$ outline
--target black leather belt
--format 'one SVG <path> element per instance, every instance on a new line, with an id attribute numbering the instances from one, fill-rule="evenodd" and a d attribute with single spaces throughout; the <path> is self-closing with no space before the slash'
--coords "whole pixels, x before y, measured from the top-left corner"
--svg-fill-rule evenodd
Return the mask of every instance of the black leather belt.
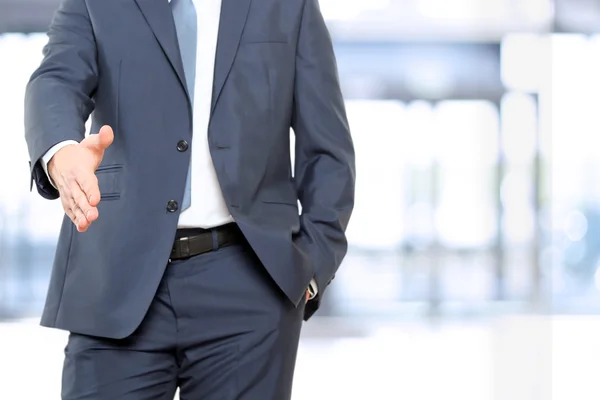
<path id="1" fill-rule="evenodd" d="M 181 236 L 179 231 L 174 242 L 170 257 L 170 261 L 188 258 L 215 250 L 216 249 L 243 242 L 243 235 L 236 224 L 232 223 L 220 227 L 204 230 L 193 230 L 194 234 L 187 236 Z"/>

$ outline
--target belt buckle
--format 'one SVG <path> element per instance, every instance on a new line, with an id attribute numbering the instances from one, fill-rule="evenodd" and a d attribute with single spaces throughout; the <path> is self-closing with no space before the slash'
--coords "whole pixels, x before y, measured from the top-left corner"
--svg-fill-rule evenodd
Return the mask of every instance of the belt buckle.
<path id="1" fill-rule="evenodd" d="M 180 255 L 182 258 L 186 258 L 190 256 L 189 237 L 183 237 L 179 239 Z"/>

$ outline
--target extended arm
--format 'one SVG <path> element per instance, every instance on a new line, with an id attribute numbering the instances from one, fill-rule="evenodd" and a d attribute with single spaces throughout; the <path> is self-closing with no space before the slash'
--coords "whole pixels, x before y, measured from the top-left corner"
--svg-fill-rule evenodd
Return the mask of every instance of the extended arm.
<path id="1" fill-rule="evenodd" d="M 57 144 L 68 141 L 80 142 L 84 137 L 86 121 L 94 107 L 91 97 L 96 88 L 98 77 L 96 57 L 96 45 L 85 0 L 63 0 L 59 9 L 56 13 L 48 32 L 49 42 L 44 48 L 44 57 L 40 66 L 33 74 L 27 86 L 25 97 L 25 137 L 29 149 L 32 185 L 35 181 L 39 194 L 46 198 L 55 200 L 60 194 L 50 181 L 44 167 L 43 157 Z"/>

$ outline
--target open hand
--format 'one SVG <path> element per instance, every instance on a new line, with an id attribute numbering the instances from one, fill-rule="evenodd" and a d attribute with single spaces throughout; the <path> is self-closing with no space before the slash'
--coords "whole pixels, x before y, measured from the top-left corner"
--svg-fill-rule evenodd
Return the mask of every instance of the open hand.
<path id="1" fill-rule="evenodd" d="M 66 146 L 59 150 L 52 158 L 48 164 L 48 172 L 59 192 L 63 208 L 80 233 L 86 231 L 92 222 L 98 218 L 97 206 L 100 201 L 100 192 L 95 172 L 102 160 L 105 150 L 113 143 L 114 135 L 111 126 L 103 126 L 98 134 L 91 134 L 79 143 Z"/>

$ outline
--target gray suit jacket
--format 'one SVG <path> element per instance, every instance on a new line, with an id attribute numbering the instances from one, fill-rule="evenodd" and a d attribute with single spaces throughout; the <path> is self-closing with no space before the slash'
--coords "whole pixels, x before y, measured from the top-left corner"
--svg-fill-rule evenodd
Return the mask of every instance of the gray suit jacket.
<path id="1" fill-rule="evenodd" d="M 178 140 L 192 141 L 192 113 L 171 13 L 167 0 L 63 0 L 49 29 L 49 43 L 44 49 L 44 59 L 27 86 L 25 105 L 25 133 L 30 156 L 32 179 L 43 198 L 54 199 L 59 195 L 49 182 L 39 161 L 48 149 L 64 140 L 83 140 L 85 122 L 92 111 L 92 133 L 105 124 L 112 125 L 116 137 L 96 172 L 102 196 L 99 206 L 100 218 L 84 233 L 78 233 L 68 218 L 64 217 L 41 325 L 110 338 L 124 338 L 133 332 L 144 317 L 164 272 L 178 223 L 178 213 L 166 210 L 168 201 L 182 201 L 190 152 L 177 152 Z M 292 303 L 299 304 L 312 277 L 316 278 L 320 297 L 309 303 L 305 317 L 310 318 L 345 255 L 347 248 L 345 233 L 354 202 L 354 153 L 338 79 L 331 41 L 316 0 L 223 0 L 217 49 L 208 138 L 211 154 L 228 208 L 267 270 Z M 289 131 L 291 125 L 296 133 L 295 178 L 291 174 Z M 297 208 L 297 199 L 302 203 L 302 215 Z"/>

